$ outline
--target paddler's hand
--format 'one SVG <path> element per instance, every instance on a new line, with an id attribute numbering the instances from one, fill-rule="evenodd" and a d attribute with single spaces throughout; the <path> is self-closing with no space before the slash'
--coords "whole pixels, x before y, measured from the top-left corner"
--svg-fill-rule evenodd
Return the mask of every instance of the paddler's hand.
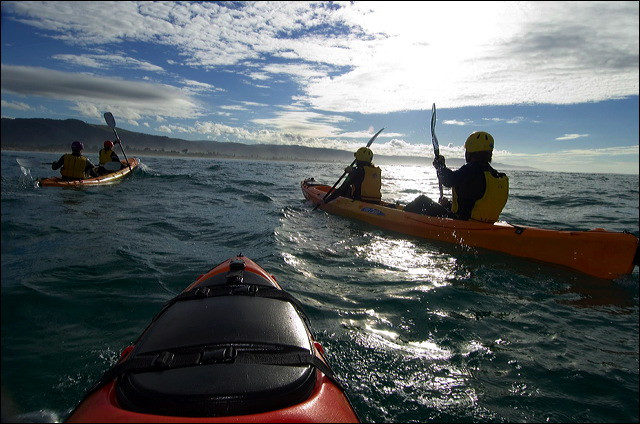
<path id="1" fill-rule="evenodd" d="M 346 166 L 348 167 L 345 167 L 344 172 L 350 174 L 354 169 L 354 168 L 350 166 Z"/>
<path id="2" fill-rule="evenodd" d="M 433 162 L 433 166 L 437 169 L 443 168 L 447 166 L 446 165 L 445 157 L 441 155 L 437 155 L 439 156 L 436 156 Z"/>
<path id="3" fill-rule="evenodd" d="M 439 204 L 449 210 L 451 210 L 452 203 L 451 202 L 448 198 L 444 197 L 440 199 L 439 200 Z"/>

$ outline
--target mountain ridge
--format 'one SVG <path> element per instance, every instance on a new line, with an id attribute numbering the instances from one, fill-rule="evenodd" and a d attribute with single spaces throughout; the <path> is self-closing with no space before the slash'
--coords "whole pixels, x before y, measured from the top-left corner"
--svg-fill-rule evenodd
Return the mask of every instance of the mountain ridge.
<path id="1" fill-rule="evenodd" d="M 249 144 L 202 140 L 194 141 L 147 134 L 120 129 L 116 129 L 128 155 L 173 156 L 187 156 L 191 157 L 278 160 L 349 163 L 353 160 L 353 152 L 344 150 L 293 145 Z M 114 140 L 113 130 L 107 125 L 90 124 L 76 119 L 59 120 L 43 118 L 1 118 L 0 146 L 2 150 L 50 152 L 67 152 L 72 141 L 79 140 L 83 142 L 85 153 L 92 152 L 97 153 L 103 146 L 104 140 Z M 405 164 L 430 165 L 432 159 L 425 157 L 376 155 L 376 164 Z M 459 167 L 465 162 L 461 159 L 447 158 L 448 165 Z M 503 168 L 534 169 L 529 167 L 515 167 L 508 165 L 499 165 Z"/>

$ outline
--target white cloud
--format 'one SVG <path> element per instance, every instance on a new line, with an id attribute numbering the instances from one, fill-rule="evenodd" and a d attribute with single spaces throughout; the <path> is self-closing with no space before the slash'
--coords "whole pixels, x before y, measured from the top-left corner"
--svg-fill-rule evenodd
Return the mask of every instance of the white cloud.
<path id="1" fill-rule="evenodd" d="M 193 80 L 187 79 L 182 79 L 180 82 L 186 86 L 183 89 L 183 91 L 188 94 L 197 94 L 213 92 L 223 92 L 227 90 L 217 87 L 211 84 L 201 82 Z"/>
<path id="2" fill-rule="evenodd" d="M 445 125 L 451 125 L 464 126 L 470 124 L 470 121 L 468 120 L 463 121 L 453 120 L 443 120 L 442 124 L 443 123 Z"/>
<path id="3" fill-rule="evenodd" d="M 574 140 L 580 138 L 587 137 L 590 135 L 586 134 L 566 134 L 564 135 L 555 139 L 558 140 Z"/>
<path id="4" fill-rule="evenodd" d="M 265 103 L 261 103 L 250 101 L 242 101 L 241 103 L 247 106 L 252 107 L 268 107 L 271 106 Z"/>
<path id="5" fill-rule="evenodd" d="M 511 153 L 502 156 L 494 157 L 494 161 L 503 160 L 507 163 L 518 165 L 522 164 L 549 171 L 568 172 L 589 172 L 638 174 L 638 157 L 640 150 L 638 145 L 633 146 L 615 147 L 596 149 L 575 149 L 559 151 L 552 154 L 543 153 L 539 154 L 517 154 Z"/>
<path id="6" fill-rule="evenodd" d="M 21 102 L 11 102 L 3 100 L 1 100 L 1 107 L 4 108 L 9 108 L 24 111 L 30 110 L 32 109 L 28 104 Z"/>
<path id="7" fill-rule="evenodd" d="M 376 2 L 365 6 L 356 2 L 354 9 L 372 9 L 371 13 L 361 10 L 351 16 L 365 27 L 389 36 L 368 41 L 368 54 L 353 55 L 353 69 L 336 77 L 326 77 L 312 81 L 304 88 L 313 107 L 339 112 L 374 112 L 381 113 L 411 109 L 426 109 L 433 99 L 442 107 L 453 107 L 537 103 L 566 104 L 619 98 L 638 93 L 638 3 L 564 2 L 542 3 L 498 2 L 449 3 L 429 2 L 394 3 Z M 603 15 L 614 16 L 620 20 L 602 19 Z M 429 25 L 425 24 L 425 16 L 430 16 Z"/>
<path id="8" fill-rule="evenodd" d="M 483 118 L 483 121 L 489 121 L 493 123 L 519 124 L 520 123 L 527 121 L 535 123 L 540 122 L 538 121 L 532 120 L 524 118 L 525 117 L 517 116 L 519 117 L 507 118 Z"/>
<path id="9" fill-rule="evenodd" d="M 225 110 L 244 111 L 248 110 L 246 107 L 237 105 L 221 105 L 220 108 Z"/>
<path id="10" fill-rule="evenodd" d="M 434 99 L 444 108 L 471 106 L 535 103 L 567 104 L 620 98 L 638 94 L 638 2 L 352 2 L 249 2 L 232 5 L 208 2 L 61 2 L 4 2 L 2 6 L 20 14 L 20 21 L 51 32 L 51 36 L 73 44 L 102 45 L 130 40 L 153 43 L 175 48 L 182 55 L 186 66 L 211 69 L 231 65 L 260 65 L 260 69 L 250 73 L 251 78 L 263 81 L 276 75 L 290 75 L 298 81 L 306 102 L 317 109 L 337 112 L 384 113 L 397 111 L 426 109 Z M 108 56 L 57 56 L 93 67 Z M 283 62 L 278 64 L 264 62 L 271 57 L 280 57 Z M 131 66 L 155 66 L 141 62 Z"/>
<path id="11" fill-rule="evenodd" d="M 165 71 L 162 67 L 143 61 L 134 58 L 112 54 L 108 55 L 95 55 L 97 54 L 87 55 L 58 54 L 51 57 L 54 59 L 77 65 L 98 69 L 108 69 L 114 66 L 125 66 L 131 68 L 140 70 L 161 73 Z"/>

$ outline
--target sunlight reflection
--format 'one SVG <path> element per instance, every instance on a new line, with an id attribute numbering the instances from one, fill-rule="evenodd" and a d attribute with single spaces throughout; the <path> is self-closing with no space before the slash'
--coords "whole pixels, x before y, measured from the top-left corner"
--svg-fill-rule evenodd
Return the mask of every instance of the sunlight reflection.
<path id="1" fill-rule="evenodd" d="M 434 168 L 430 166 L 390 165 L 384 165 L 382 193 L 384 199 L 390 199 L 405 204 L 415 199 L 418 195 L 423 194 L 433 199 L 437 199 L 439 195 L 438 179 Z"/>
<path id="2" fill-rule="evenodd" d="M 398 339 L 399 335 L 398 333 L 392 331 L 386 330 L 377 329 L 368 324 L 365 325 L 365 330 L 370 332 L 385 339 L 390 341 Z"/>
<path id="3" fill-rule="evenodd" d="M 307 270 L 311 268 L 306 262 L 287 252 L 282 252 L 282 256 L 285 263 L 303 274 L 306 278 L 315 278 L 314 274 Z"/>
<path id="4" fill-rule="evenodd" d="M 404 401 L 425 407 L 443 411 L 473 408 L 477 405 L 478 397 L 474 389 L 469 387 L 469 380 L 474 377 L 463 364 L 456 364 L 455 358 L 456 352 L 440 346 L 436 342 L 429 340 L 404 342 L 401 335 L 393 331 L 378 328 L 369 323 L 360 326 L 352 320 L 351 322 L 356 327 L 355 337 L 358 344 L 378 352 L 387 350 L 394 351 L 397 362 L 389 367 L 361 368 L 361 374 L 370 374 L 367 380 L 372 382 L 375 391 L 386 396 L 397 396 Z M 480 344 L 473 342 L 468 345 L 468 350 L 484 349 Z"/>
<path id="5" fill-rule="evenodd" d="M 378 328 L 371 322 L 362 323 L 355 320 L 350 320 L 342 323 L 345 327 L 359 330 L 357 334 L 360 339 L 360 343 L 368 348 L 379 349 L 387 349 L 404 352 L 404 353 L 414 357 L 423 357 L 435 360 L 447 360 L 454 354 L 449 350 L 441 347 L 436 343 L 428 340 L 407 342 L 402 340 L 400 334 L 392 330 Z"/>
<path id="6" fill-rule="evenodd" d="M 384 273 L 393 272 L 401 274 L 405 278 L 410 277 L 412 281 L 428 280 L 429 284 L 420 285 L 418 290 L 425 291 L 446 285 L 447 280 L 455 276 L 456 266 L 456 259 L 447 255 L 442 255 L 435 251 L 416 245 L 415 241 L 409 240 L 384 238 L 379 236 L 374 236 L 372 241 L 365 245 L 356 246 L 355 250 L 368 261 L 380 264 L 385 267 L 377 271 Z"/>
<path id="7" fill-rule="evenodd" d="M 470 355 L 472 353 L 477 353 L 477 352 L 489 354 L 493 353 L 489 347 L 484 346 L 481 342 L 472 340 L 465 345 L 461 346 L 460 353 L 466 356 Z"/>

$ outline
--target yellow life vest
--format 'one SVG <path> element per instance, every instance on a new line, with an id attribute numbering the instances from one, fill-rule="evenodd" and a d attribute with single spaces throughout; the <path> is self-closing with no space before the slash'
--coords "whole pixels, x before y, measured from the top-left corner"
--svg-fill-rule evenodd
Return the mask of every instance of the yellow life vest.
<path id="1" fill-rule="evenodd" d="M 64 157 L 64 162 L 63 166 L 61 170 L 61 176 L 69 178 L 83 179 L 87 176 L 85 174 L 85 170 L 87 163 L 87 159 L 83 156 L 76 156 L 72 154 L 65 154 Z"/>
<path id="2" fill-rule="evenodd" d="M 379 202 L 381 199 L 381 169 L 374 165 L 370 166 L 364 166 L 365 175 L 362 183 L 360 192 L 361 196 L 361 200 L 371 202 Z"/>
<path id="3" fill-rule="evenodd" d="M 495 176 L 489 171 L 484 171 L 486 186 L 484 196 L 476 201 L 472 210 L 470 220 L 492 223 L 497 221 L 508 199 L 509 191 L 509 180 L 507 176 L 503 174 L 499 174 L 499 176 Z"/>
<path id="4" fill-rule="evenodd" d="M 109 150 L 104 148 L 100 150 L 99 155 L 99 164 L 102 165 L 112 161 L 111 154 L 112 156 L 113 150 Z"/>

